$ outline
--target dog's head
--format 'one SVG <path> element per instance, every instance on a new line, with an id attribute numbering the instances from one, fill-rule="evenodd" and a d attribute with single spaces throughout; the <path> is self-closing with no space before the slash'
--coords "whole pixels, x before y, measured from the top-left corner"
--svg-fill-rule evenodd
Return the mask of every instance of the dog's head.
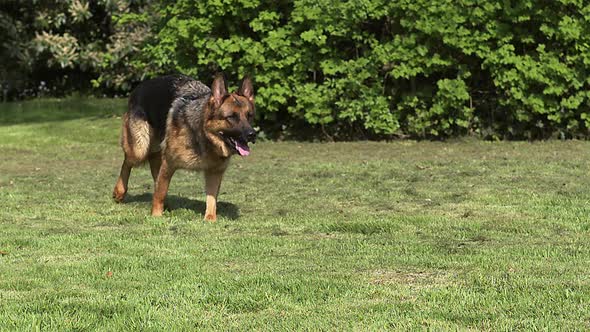
<path id="1" fill-rule="evenodd" d="M 211 95 L 208 107 L 208 118 L 206 129 L 210 135 L 213 135 L 220 146 L 223 155 L 228 156 L 232 154 L 238 154 L 242 156 L 246 156 L 250 154 L 249 142 L 255 142 L 256 136 L 256 132 L 252 126 L 255 111 L 253 87 L 251 79 L 245 76 L 242 81 L 241 85 L 237 91 L 232 93 L 228 93 L 223 76 L 219 75 L 214 80 L 211 87 Z"/>

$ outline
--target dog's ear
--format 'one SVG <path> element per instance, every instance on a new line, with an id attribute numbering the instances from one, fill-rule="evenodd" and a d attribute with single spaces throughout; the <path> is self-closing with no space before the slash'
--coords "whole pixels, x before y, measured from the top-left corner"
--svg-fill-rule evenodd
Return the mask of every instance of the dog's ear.
<path id="1" fill-rule="evenodd" d="M 250 102 L 254 103 L 254 94 L 252 81 L 249 76 L 245 76 L 242 81 L 241 85 L 238 91 L 238 94 L 247 98 Z"/>
<path id="2" fill-rule="evenodd" d="M 222 74 L 217 74 L 212 84 L 211 89 L 212 93 L 211 97 L 213 104 L 216 109 L 220 107 L 224 98 L 227 94 L 227 90 L 225 80 Z"/>

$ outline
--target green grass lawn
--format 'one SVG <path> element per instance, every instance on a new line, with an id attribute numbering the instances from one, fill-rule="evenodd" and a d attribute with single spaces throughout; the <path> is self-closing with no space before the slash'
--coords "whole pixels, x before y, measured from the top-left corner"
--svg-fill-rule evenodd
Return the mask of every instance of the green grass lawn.
<path id="1" fill-rule="evenodd" d="M 257 142 L 248 158 L 234 158 L 221 187 L 218 223 L 203 223 L 205 193 L 201 174 L 180 171 L 173 177 L 164 218 L 149 217 L 153 184 L 147 167 L 133 171 L 126 204 L 116 204 L 110 199 L 123 155 L 118 145 L 120 118 L 125 106 L 125 100 L 66 99 L 0 105 L 0 330 L 240 330 L 382 330 L 386 329 L 589 330 L 590 322 L 590 143 L 577 141 L 491 143 L 472 140 L 448 142 L 337 143 Z"/>

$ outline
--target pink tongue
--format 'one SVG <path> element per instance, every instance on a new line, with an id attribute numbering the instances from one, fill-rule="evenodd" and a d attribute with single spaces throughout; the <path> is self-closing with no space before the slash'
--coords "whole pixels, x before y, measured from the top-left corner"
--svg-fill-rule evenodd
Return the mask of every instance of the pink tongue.
<path id="1" fill-rule="evenodd" d="M 250 154 L 250 150 L 247 144 L 243 144 L 240 142 L 236 141 L 235 144 L 236 148 L 238 152 L 241 156 L 247 156 Z"/>

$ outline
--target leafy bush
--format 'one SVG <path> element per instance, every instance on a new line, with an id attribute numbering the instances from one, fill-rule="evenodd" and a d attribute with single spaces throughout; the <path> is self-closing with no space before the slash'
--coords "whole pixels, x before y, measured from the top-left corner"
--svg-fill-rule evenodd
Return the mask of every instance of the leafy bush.
<path id="1" fill-rule="evenodd" d="M 95 87 L 100 86 L 104 92 L 116 92 L 129 90 L 130 84 L 145 77 L 135 66 L 129 65 L 133 58 L 140 55 L 140 47 L 149 36 L 148 19 L 140 19 L 147 16 L 149 6 L 143 1 L 120 1 L 102 0 L 94 1 L 72 0 L 67 1 L 51 0 L 21 1 L 7 0 L 0 3 L 0 28 L 7 33 L 0 36 L 3 48 L 0 54 L 0 59 L 5 66 L 0 67 L 0 85 L 15 98 L 46 93 L 58 95 L 76 91 L 89 91 L 92 81 Z"/>
<path id="2" fill-rule="evenodd" d="M 182 0 L 145 2 L 128 10 L 111 11 L 113 30 L 127 34 L 136 33 L 135 42 L 121 53 L 104 51 L 95 68 L 95 87 L 127 91 L 140 79 L 170 72 L 182 72 L 208 81 L 215 72 L 223 70 L 233 83 L 244 74 L 251 74 L 256 82 L 259 121 L 267 132 L 291 131 L 306 136 L 310 128 L 323 135 L 342 139 L 364 137 L 370 138 L 404 136 L 439 138 L 469 134 L 490 138 L 588 137 L 590 124 L 590 101 L 588 73 L 590 66 L 590 5 L 578 0 L 532 1 L 370 0 L 333 1 L 323 0 Z M 79 63 L 83 63 L 86 53 L 78 52 Z M 59 53 L 53 52 L 53 61 L 59 60 Z"/>

